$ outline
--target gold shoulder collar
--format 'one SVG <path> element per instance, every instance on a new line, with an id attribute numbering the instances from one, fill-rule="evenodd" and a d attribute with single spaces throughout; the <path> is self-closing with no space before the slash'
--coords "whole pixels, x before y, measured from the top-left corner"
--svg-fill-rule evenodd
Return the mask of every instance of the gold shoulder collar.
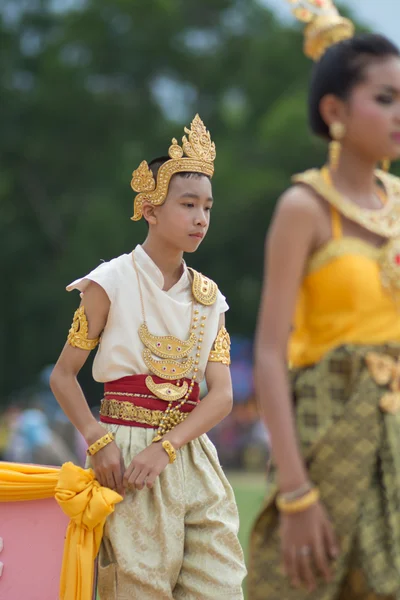
<path id="1" fill-rule="evenodd" d="M 317 169 L 312 169 L 300 174 L 296 175 L 292 178 L 293 183 L 301 183 L 309 186 L 347 218 L 359 224 L 366 229 L 376 234 L 386 238 L 395 238 L 400 237 L 400 179 L 392 175 L 379 170 L 376 171 L 376 176 L 381 182 L 385 189 L 388 201 L 382 209 L 374 210 L 363 209 L 359 207 L 340 193 L 334 188 L 326 182 L 321 171 Z"/>
<path id="2" fill-rule="evenodd" d="M 218 287 L 216 283 L 202 274 L 191 268 L 188 268 L 192 276 L 192 292 L 194 297 L 196 301 L 203 305 L 208 306 L 213 305 L 216 301 L 218 293 Z"/>

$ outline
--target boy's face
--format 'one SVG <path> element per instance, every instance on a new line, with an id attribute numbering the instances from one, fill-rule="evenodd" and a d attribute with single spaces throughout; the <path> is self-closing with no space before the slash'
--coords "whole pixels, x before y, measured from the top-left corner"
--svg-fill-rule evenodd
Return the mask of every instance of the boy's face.
<path id="1" fill-rule="evenodd" d="M 156 219 L 154 230 L 159 237 L 163 238 L 168 245 L 172 245 L 183 252 L 195 252 L 207 233 L 210 222 L 210 213 L 213 203 L 211 182 L 207 176 L 196 176 L 184 177 L 176 175 L 171 178 L 167 197 L 163 205 L 155 208 L 154 213 Z"/>

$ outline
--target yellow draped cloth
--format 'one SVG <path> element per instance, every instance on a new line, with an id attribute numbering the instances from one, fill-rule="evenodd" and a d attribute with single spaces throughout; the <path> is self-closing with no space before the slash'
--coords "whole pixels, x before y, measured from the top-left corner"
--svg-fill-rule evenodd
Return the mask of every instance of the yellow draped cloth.
<path id="1" fill-rule="evenodd" d="M 99 550 L 106 518 L 114 509 L 114 505 L 122 500 L 121 496 L 113 490 L 101 486 L 94 478 L 94 472 L 90 469 L 85 470 L 68 461 L 60 469 L 33 465 L 6 463 L 0 463 L 0 502 L 10 502 L 42 499 L 54 497 L 63 511 L 70 519 L 65 540 L 60 585 L 60 600 L 91 600 L 93 591 L 94 562 Z"/>

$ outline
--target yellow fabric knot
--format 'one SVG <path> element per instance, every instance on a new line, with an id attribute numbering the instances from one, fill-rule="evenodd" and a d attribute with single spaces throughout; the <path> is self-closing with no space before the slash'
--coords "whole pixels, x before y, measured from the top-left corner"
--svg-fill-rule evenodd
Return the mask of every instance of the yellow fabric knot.
<path id="1" fill-rule="evenodd" d="M 94 561 L 98 553 L 107 516 L 114 511 L 114 505 L 122 500 L 121 496 L 110 488 L 101 487 L 94 477 L 94 472 L 90 469 L 84 470 L 69 462 L 64 464 L 61 468 L 55 492 L 55 498 L 65 514 L 71 519 L 67 529 L 60 583 L 60 599 L 65 600 L 89 600 L 93 589 Z"/>
<path id="2" fill-rule="evenodd" d="M 41 499 L 54 497 L 65 514 L 71 519 L 67 529 L 64 550 L 60 584 L 60 600 L 91 600 L 93 590 L 94 564 L 100 545 L 107 516 L 114 511 L 114 505 L 122 500 L 121 496 L 113 490 L 101 486 L 94 478 L 94 473 L 91 469 L 85 470 L 70 462 L 64 464 L 61 469 L 31 465 L 7 463 L 0 463 L 0 502 L 10 502 Z"/>

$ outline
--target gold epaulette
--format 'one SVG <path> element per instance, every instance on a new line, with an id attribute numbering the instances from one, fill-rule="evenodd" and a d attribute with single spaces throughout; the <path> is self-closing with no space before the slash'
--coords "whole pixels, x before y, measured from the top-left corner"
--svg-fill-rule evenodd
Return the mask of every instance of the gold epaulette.
<path id="1" fill-rule="evenodd" d="M 100 337 L 93 339 L 88 339 L 88 324 L 85 312 L 84 306 L 82 305 L 75 311 L 72 324 L 68 334 L 67 340 L 68 344 L 74 347 L 89 351 L 93 350 L 99 343 Z"/>
<path id="2" fill-rule="evenodd" d="M 216 283 L 199 272 L 191 268 L 189 268 L 192 275 L 192 292 L 194 297 L 196 301 L 203 305 L 208 306 L 213 305 L 216 301 L 218 294 L 218 287 Z"/>
<path id="3" fill-rule="evenodd" d="M 213 362 L 220 362 L 225 365 L 229 366 L 231 363 L 230 353 L 231 343 L 230 337 L 228 332 L 224 326 L 222 326 L 219 331 L 212 350 L 210 353 L 208 361 Z"/>

